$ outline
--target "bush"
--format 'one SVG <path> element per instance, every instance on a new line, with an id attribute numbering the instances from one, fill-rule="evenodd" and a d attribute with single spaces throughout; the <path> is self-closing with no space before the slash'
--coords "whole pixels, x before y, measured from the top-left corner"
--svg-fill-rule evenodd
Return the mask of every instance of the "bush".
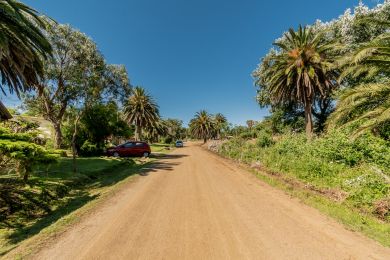
<path id="1" fill-rule="evenodd" d="M 246 132 L 242 132 L 240 135 L 240 138 L 249 140 L 250 139 L 255 138 L 257 137 L 257 133 L 254 131 L 244 131 Z"/>
<path id="2" fill-rule="evenodd" d="M 270 132 L 264 129 L 259 131 L 257 141 L 255 145 L 241 138 L 234 138 L 223 144 L 218 152 L 225 156 L 244 163 L 250 164 L 254 162 L 259 162 L 270 170 L 291 176 L 315 187 L 319 190 L 335 190 L 345 194 L 342 202 L 365 212 L 385 211 L 376 204 L 390 197 L 390 184 L 386 182 L 384 175 L 390 175 L 390 142 L 370 134 L 363 135 L 353 140 L 346 132 L 334 131 L 308 141 L 305 134 L 295 134 L 291 133 L 280 136 L 275 143 Z M 387 211 L 381 215 L 388 215 Z"/>
<path id="3" fill-rule="evenodd" d="M 80 155 L 86 157 L 98 156 L 102 154 L 103 153 L 103 149 L 102 149 L 95 144 L 93 144 L 89 141 L 87 139 L 81 147 L 80 150 Z"/>
<path id="4" fill-rule="evenodd" d="M 274 141 L 271 133 L 267 131 L 263 130 L 257 134 L 257 138 L 256 145 L 262 148 L 271 146 L 272 145 L 275 143 Z"/>
<path id="5" fill-rule="evenodd" d="M 68 153 L 64 150 L 58 149 L 56 150 L 50 150 L 50 153 L 58 155 L 61 157 L 68 157 L 67 154 Z"/>
<path id="6" fill-rule="evenodd" d="M 0 140 L 0 150 L 2 157 L 8 158 L 13 161 L 16 161 L 15 166 L 16 166 L 15 171 L 17 171 L 23 178 L 26 182 L 33 168 L 33 167 L 39 163 L 49 164 L 55 162 L 58 157 L 57 155 L 52 154 L 41 146 L 31 143 L 23 141 Z"/>
<path id="7" fill-rule="evenodd" d="M 172 136 L 168 136 L 163 139 L 163 143 L 168 144 L 172 144 L 174 141 Z"/>

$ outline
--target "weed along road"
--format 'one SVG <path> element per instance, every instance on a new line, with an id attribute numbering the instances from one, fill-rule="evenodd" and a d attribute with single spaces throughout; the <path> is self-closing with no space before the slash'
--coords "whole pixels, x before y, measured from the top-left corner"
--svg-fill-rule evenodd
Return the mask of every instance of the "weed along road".
<path id="1" fill-rule="evenodd" d="M 172 152 L 143 173 L 136 182 L 127 184 L 103 204 L 32 257 L 36 259 L 216 259 L 390 259 L 390 249 L 384 247 L 360 234 L 346 230 L 342 225 L 283 193 L 261 182 L 253 175 L 243 170 L 196 145 L 191 145 Z"/>

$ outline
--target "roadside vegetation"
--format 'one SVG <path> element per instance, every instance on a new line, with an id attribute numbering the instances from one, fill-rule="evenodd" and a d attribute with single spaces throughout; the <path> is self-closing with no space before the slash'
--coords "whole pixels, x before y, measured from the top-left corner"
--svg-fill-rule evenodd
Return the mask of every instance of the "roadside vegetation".
<path id="1" fill-rule="evenodd" d="M 275 41 L 275 47 L 265 56 L 253 74 L 258 93 L 257 98 L 259 105 L 270 109 L 270 116 L 261 121 L 248 120 L 247 126 L 241 126 L 230 129 L 231 138 L 220 142 L 211 148 L 223 156 L 247 165 L 254 169 L 260 177 L 272 184 L 283 188 L 343 222 L 353 229 L 362 231 L 371 237 L 389 246 L 390 242 L 390 114 L 389 70 L 390 58 L 388 51 L 390 47 L 389 32 L 390 3 L 386 2 L 372 9 L 361 4 L 355 8 L 353 14 L 349 9 L 337 19 L 326 23 L 319 21 L 309 26 L 299 26 L 297 30 L 291 29 Z"/>
<path id="2" fill-rule="evenodd" d="M 151 143 L 152 152 L 165 153 L 177 139 L 185 139 L 187 131 L 182 125 L 182 121 L 175 119 L 165 119 L 160 116 L 157 103 L 144 88 L 132 86 L 125 66 L 108 63 L 94 41 L 87 35 L 69 25 L 61 24 L 16 0 L 0 0 L 0 11 L 3 15 L 0 19 L 1 34 L 0 47 L 0 95 L 16 94 L 20 98 L 21 106 L 9 110 L 15 117 L 3 122 L 4 116 L 0 117 L 0 256 L 15 247 L 19 242 L 39 232 L 63 217 L 98 197 L 113 185 L 139 172 L 143 165 L 156 159 L 134 158 L 111 158 L 104 156 L 107 148 L 132 140 L 141 140 Z"/>
<path id="3" fill-rule="evenodd" d="M 38 233 L 62 218 L 92 201 L 100 197 L 115 184 L 135 174 L 138 174 L 143 166 L 150 161 L 145 161 L 141 159 L 120 159 L 94 157 L 90 158 L 77 158 L 79 167 L 77 175 L 73 171 L 73 162 L 71 158 L 60 158 L 57 163 L 52 165 L 42 164 L 35 167 L 34 173 L 30 178 L 28 185 L 14 176 L 10 175 L 0 177 L 1 192 L 0 193 L 0 210 L 1 214 L 0 227 L 0 255 L 3 255 L 13 248 L 20 242 Z"/>

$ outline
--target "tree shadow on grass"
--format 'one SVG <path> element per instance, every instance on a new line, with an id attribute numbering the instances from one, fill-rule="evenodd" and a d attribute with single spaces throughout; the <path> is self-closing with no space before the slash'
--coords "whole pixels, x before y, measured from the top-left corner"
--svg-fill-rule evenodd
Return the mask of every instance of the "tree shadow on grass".
<path id="1" fill-rule="evenodd" d="M 24 216 L 22 223 L 28 223 L 28 221 L 34 221 L 35 218 L 41 218 L 31 225 L 25 225 L 12 220 L 7 223 L 7 219 L 0 220 L 1 223 L 0 228 L 9 228 L 15 230 L 7 236 L 9 244 L 14 245 L 40 232 L 40 231 L 85 205 L 99 196 L 90 194 L 90 190 L 111 186 L 133 175 L 138 174 L 145 176 L 158 171 L 173 171 L 175 166 L 179 165 L 179 162 L 170 160 L 186 157 L 186 155 L 168 155 L 158 155 L 158 161 L 147 162 L 139 165 L 132 160 L 126 161 L 122 164 L 112 168 L 85 173 L 81 173 L 71 179 L 66 179 L 64 182 L 53 184 L 53 180 L 58 180 L 58 176 L 52 179 L 45 177 L 45 179 L 35 178 L 29 183 L 30 187 L 35 188 L 43 189 L 40 194 L 34 193 L 27 190 L 20 194 L 17 188 L 13 187 L 13 193 L 17 195 L 16 198 L 22 198 L 23 201 L 32 205 L 45 214 L 39 215 Z M 50 210 L 50 201 L 58 201 L 65 197 L 71 197 L 68 201 L 54 210 Z M 50 196 L 42 202 L 42 195 L 44 190 L 47 194 L 44 196 Z M 1 252 L 0 256 L 4 255 L 12 249 L 5 252 Z M 21 181 L 17 185 L 24 185 Z M 23 213 L 26 210 L 20 209 Z M 21 203 L 18 199 L 17 203 Z"/>
<path id="2" fill-rule="evenodd" d="M 42 218 L 30 226 L 21 227 L 17 227 L 14 232 L 11 233 L 7 238 L 10 244 L 16 245 L 18 243 L 30 237 L 39 233 L 43 229 L 51 225 L 63 217 L 78 209 L 82 207 L 89 202 L 97 198 L 99 195 L 91 195 L 86 192 L 80 192 L 77 196 L 68 201 L 63 205 L 59 207 L 46 216 Z M 12 250 L 12 247 L 10 250 L 0 253 L 0 257 Z"/>

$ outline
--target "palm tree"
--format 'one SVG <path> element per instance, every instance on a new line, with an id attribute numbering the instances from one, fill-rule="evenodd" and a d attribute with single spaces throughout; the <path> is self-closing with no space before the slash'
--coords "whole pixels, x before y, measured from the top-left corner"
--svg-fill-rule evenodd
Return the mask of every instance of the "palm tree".
<path id="1" fill-rule="evenodd" d="M 352 125 L 357 125 L 354 130 L 355 134 L 359 135 L 367 131 L 376 131 L 381 127 L 390 123 L 390 81 L 386 79 L 390 74 L 390 33 L 386 32 L 370 42 L 363 45 L 353 53 L 340 60 L 339 65 L 345 68 L 341 76 L 341 80 L 348 76 L 355 78 L 361 77 L 364 82 L 353 88 L 346 90 L 341 96 L 335 111 L 328 120 L 328 127 L 333 127 L 337 126 L 346 127 Z M 390 22 L 380 22 L 386 24 L 390 27 Z M 364 83 L 370 81 L 372 83 Z"/>
<path id="2" fill-rule="evenodd" d="M 370 130 L 375 132 L 380 128 L 390 123 L 390 82 L 385 83 L 379 83 L 363 84 L 355 88 L 349 90 L 342 94 L 336 109 L 329 119 L 328 128 L 332 128 L 336 126 L 342 126 L 343 128 L 354 125 L 357 125 L 354 130 L 354 134 L 357 136 Z"/>
<path id="3" fill-rule="evenodd" d="M 308 137 L 312 137 L 313 129 L 312 109 L 314 101 L 318 98 L 324 98 L 329 96 L 336 86 L 338 74 L 333 68 L 331 51 L 335 46 L 334 44 L 324 43 L 322 35 L 315 32 L 310 28 L 300 26 L 296 32 L 292 29 L 284 35 L 285 41 L 283 42 L 273 43 L 281 49 L 271 57 L 270 67 L 268 69 L 268 90 L 273 103 L 285 105 L 290 104 L 297 104 L 304 107 L 305 114 L 306 132 Z"/>
<path id="4" fill-rule="evenodd" d="M 221 113 L 217 113 L 214 117 L 215 125 L 215 132 L 216 130 L 217 139 L 220 139 L 221 135 L 221 131 L 224 126 L 226 125 L 227 121 L 226 117 L 222 114 Z"/>
<path id="5" fill-rule="evenodd" d="M 206 111 L 205 110 L 201 110 L 195 114 L 195 117 L 191 120 L 189 125 L 191 133 L 195 138 L 199 138 L 203 140 L 205 144 L 215 130 L 215 123 L 212 116 Z"/>
<path id="6" fill-rule="evenodd" d="M 168 133 L 168 127 L 164 121 L 160 119 L 159 121 L 149 127 L 148 128 L 146 132 L 146 137 L 148 141 L 153 142 L 157 142 L 161 136 L 166 136 Z"/>
<path id="7" fill-rule="evenodd" d="M 0 88 L 4 95 L 5 93 L 4 85 L 8 86 L 10 94 L 14 92 L 19 96 L 20 92 L 28 90 L 39 81 L 43 74 L 43 66 L 42 59 L 46 59 L 51 55 L 52 49 L 50 44 L 41 30 L 45 28 L 45 23 L 35 10 L 15 0 L 0 0 L 0 77 L 1 79 Z"/>
<path id="8" fill-rule="evenodd" d="M 247 120 L 246 123 L 248 127 L 249 130 L 251 131 L 255 124 L 255 121 L 253 120 Z"/>
<path id="9" fill-rule="evenodd" d="M 135 134 L 135 139 L 139 141 L 142 137 L 142 130 L 146 128 L 152 128 L 156 126 L 160 119 L 158 106 L 152 97 L 141 87 L 138 86 L 133 89 L 132 94 L 124 105 L 124 114 L 126 119 L 130 124 L 134 124 L 136 129 Z"/>

